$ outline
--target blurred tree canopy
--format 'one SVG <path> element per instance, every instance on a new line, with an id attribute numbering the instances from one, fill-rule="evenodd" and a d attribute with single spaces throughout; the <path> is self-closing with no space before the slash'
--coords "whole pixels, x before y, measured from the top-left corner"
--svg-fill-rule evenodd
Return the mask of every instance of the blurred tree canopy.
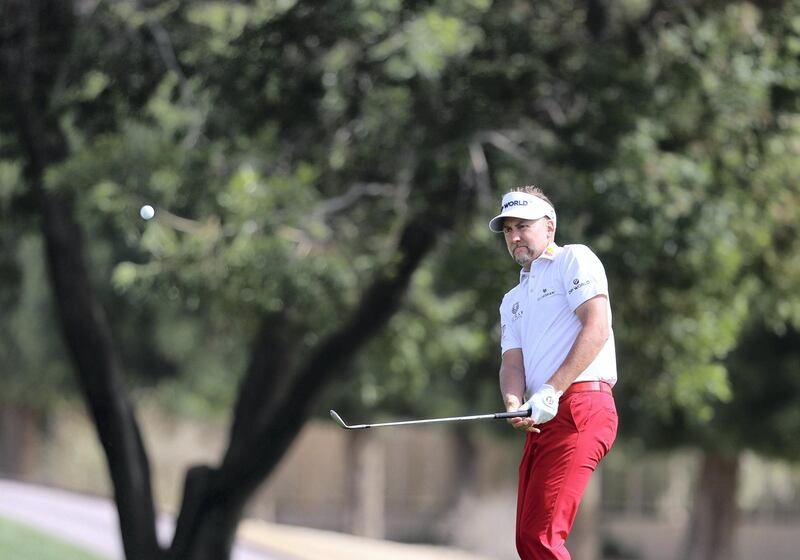
<path id="1" fill-rule="evenodd" d="M 157 555 L 147 463 L 126 386 L 153 386 L 170 405 L 198 414 L 231 409 L 231 444 L 220 466 L 192 469 L 176 537 L 166 557 L 222 558 L 249 493 L 271 471 L 309 414 L 326 412 L 319 396 L 353 411 L 448 412 L 497 407 L 497 305 L 518 274 L 503 247 L 485 228 L 501 191 L 536 181 L 559 209 L 559 243 L 588 243 L 601 256 L 610 277 L 621 377 L 617 391 L 625 435 L 656 445 L 696 444 L 725 453 L 747 447 L 796 457 L 797 383 L 793 376 L 800 305 L 792 292 L 798 281 L 798 64 L 800 25 L 797 2 L 584 2 L 338 0 L 322 3 L 256 0 L 244 2 L 3 0 L 0 11 L 0 351 L 9 382 L 4 399 L 48 402 L 45 389 L 67 385 L 62 343 L 51 326 L 58 321 L 109 458 L 129 559 Z M 144 223 L 136 212 L 145 202 L 156 206 L 156 218 Z M 46 289 L 41 254 L 48 263 L 52 297 Z"/>

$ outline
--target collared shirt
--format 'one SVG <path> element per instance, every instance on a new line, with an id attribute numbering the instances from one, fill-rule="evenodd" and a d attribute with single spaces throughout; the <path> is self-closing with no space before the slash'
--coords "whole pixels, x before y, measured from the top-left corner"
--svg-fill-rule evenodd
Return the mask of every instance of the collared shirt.
<path id="1" fill-rule="evenodd" d="M 604 295 L 608 304 L 609 327 L 611 327 L 611 312 L 607 281 L 603 265 L 594 253 L 585 245 L 568 245 L 561 247 L 553 243 L 531 264 L 530 271 L 521 270 L 519 284 L 505 295 L 500 306 L 501 326 L 501 353 L 516 348 L 522 348 L 526 382 L 526 394 L 530 395 L 549 379 L 563 362 L 573 345 L 582 327 L 575 310 L 584 302 L 598 295 Z M 609 337 L 595 360 L 577 377 L 576 382 L 600 380 L 615 385 L 617 374 L 613 329 Z"/>

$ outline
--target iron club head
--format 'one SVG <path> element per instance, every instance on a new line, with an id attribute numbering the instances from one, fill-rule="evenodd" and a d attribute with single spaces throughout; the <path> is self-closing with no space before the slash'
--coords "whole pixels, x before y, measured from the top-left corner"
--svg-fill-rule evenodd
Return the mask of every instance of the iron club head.
<path id="1" fill-rule="evenodd" d="M 341 417 L 335 410 L 331 409 L 330 411 L 330 415 L 334 421 L 336 421 L 342 428 L 349 429 L 353 429 L 345 423 Z"/>

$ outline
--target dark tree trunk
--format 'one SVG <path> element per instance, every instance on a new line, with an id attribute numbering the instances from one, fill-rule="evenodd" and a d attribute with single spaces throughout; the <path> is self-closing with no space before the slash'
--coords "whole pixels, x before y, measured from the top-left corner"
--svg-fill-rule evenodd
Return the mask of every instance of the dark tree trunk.
<path id="1" fill-rule="evenodd" d="M 81 230 L 72 217 L 69 200 L 51 195 L 39 188 L 43 220 L 42 229 L 45 239 L 49 272 L 63 334 L 74 361 L 79 382 L 105 454 L 114 490 L 127 560 L 158 558 L 159 551 L 155 532 L 155 513 L 148 460 L 123 378 L 122 366 L 111 338 L 110 329 L 103 310 L 92 288 L 84 254 Z"/>
<path id="2" fill-rule="evenodd" d="M 220 471 L 204 466 L 190 468 L 187 474 L 183 500 L 181 505 L 180 514 L 172 544 L 167 554 L 168 560 L 216 560 L 229 558 L 234 543 L 236 530 L 247 498 L 252 490 L 242 486 L 233 491 L 222 489 L 231 484 L 223 484 Z"/>
<path id="3" fill-rule="evenodd" d="M 713 452 L 707 452 L 702 459 L 694 494 L 694 503 L 688 525 L 688 532 L 680 560 L 732 560 L 735 556 L 735 532 L 738 521 L 737 494 L 739 475 L 739 456 Z"/>

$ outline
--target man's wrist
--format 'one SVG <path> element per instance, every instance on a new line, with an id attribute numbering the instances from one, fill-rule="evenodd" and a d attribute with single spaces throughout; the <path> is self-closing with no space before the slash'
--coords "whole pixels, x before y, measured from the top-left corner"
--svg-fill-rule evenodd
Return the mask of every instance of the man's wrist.
<path id="1" fill-rule="evenodd" d="M 561 389 L 552 383 L 547 383 L 543 384 L 542 388 L 547 387 L 548 387 L 552 390 L 555 395 L 556 399 L 560 399 L 564 392 L 565 391 Z"/>
<path id="2" fill-rule="evenodd" d="M 562 395 L 566 390 L 569 387 L 570 383 L 564 383 L 563 381 L 555 379 L 558 377 L 554 375 L 550 380 L 546 381 L 544 385 L 548 385 L 554 389 L 554 391 L 560 395 Z"/>
<path id="3" fill-rule="evenodd" d="M 506 408 L 507 410 L 516 409 L 522 404 L 523 401 L 524 400 L 517 395 L 509 394 L 504 398 Z"/>

